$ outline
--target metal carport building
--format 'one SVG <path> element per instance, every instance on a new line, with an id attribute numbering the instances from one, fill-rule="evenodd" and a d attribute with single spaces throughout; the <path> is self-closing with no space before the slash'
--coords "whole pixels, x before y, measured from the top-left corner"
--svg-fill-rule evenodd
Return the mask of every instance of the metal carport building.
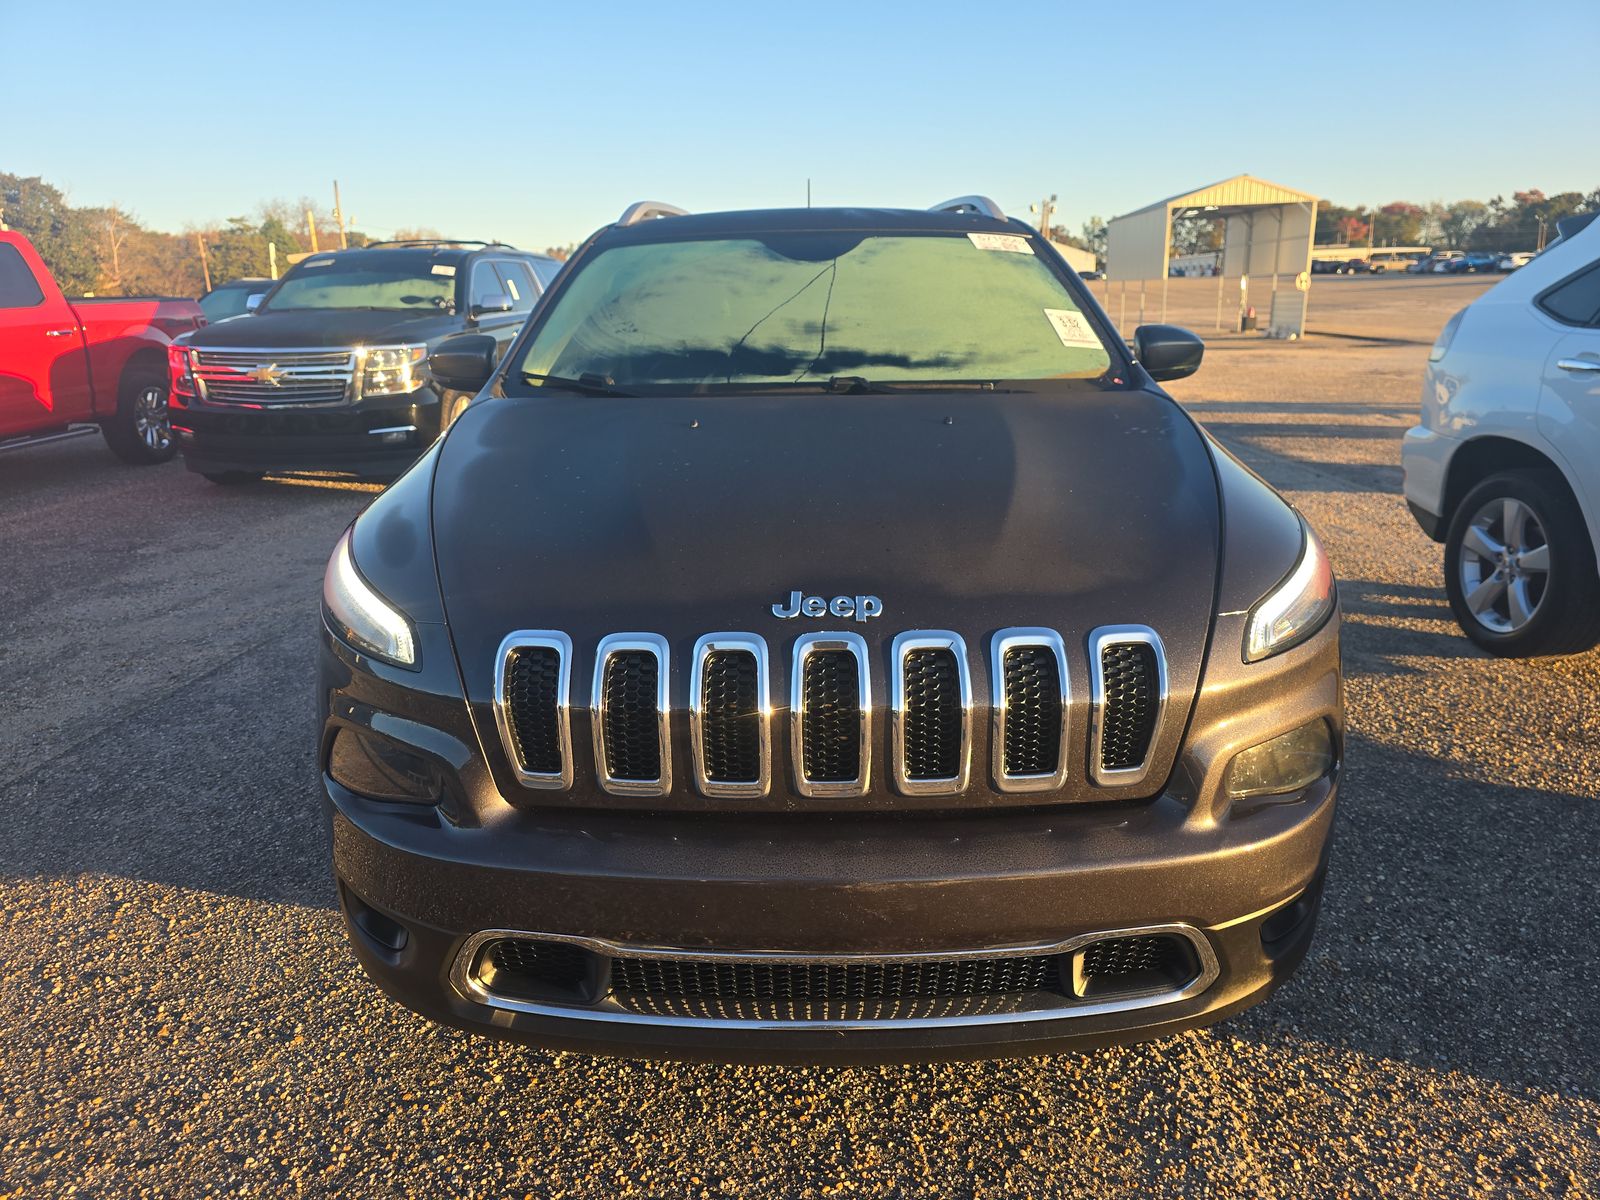
<path id="1" fill-rule="evenodd" d="M 1247 303 L 1250 276 L 1271 276 L 1272 297 L 1267 329 L 1276 336 L 1303 335 L 1317 203 L 1316 196 L 1243 174 L 1196 190 L 1176 195 L 1111 220 L 1107 229 L 1107 278 L 1122 287 L 1125 310 L 1127 284 L 1138 283 L 1139 321 L 1145 320 L 1146 284 L 1159 279 L 1161 286 L 1161 320 L 1166 318 L 1166 291 L 1174 220 L 1197 215 L 1226 220 L 1218 283 L 1218 319 L 1221 324 L 1223 280 L 1232 276 L 1240 281 L 1240 312 Z M 1279 288 L 1282 277 L 1287 277 L 1288 287 Z"/>

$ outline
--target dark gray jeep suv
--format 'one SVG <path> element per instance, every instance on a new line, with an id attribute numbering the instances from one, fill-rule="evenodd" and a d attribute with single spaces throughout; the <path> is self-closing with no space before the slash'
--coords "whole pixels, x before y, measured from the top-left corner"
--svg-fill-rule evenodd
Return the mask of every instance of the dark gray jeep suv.
<path id="1" fill-rule="evenodd" d="M 820 209 L 688 215 L 662 205 L 638 204 L 579 249 L 501 361 L 491 338 L 465 333 L 434 349 L 431 375 L 476 397 L 440 442 L 356 520 L 336 548 L 325 576 L 320 748 L 338 888 L 357 957 L 389 994 L 443 1023 L 548 1045 L 637 1054 L 738 1059 L 895 1059 L 1006 1054 L 1161 1036 L 1222 1018 L 1264 998 L 1306 954 L 1319 908 L 1344 735 L 1336 594 L 1327 560 L 1307 524 L 1265 484 L 1227 455 L 1156 385 L 1199 366 L 1200 341 L 1170 326 L 1140 328 L 1133 354 L 1050 244 L 979 196 L 924 210 Z"/>

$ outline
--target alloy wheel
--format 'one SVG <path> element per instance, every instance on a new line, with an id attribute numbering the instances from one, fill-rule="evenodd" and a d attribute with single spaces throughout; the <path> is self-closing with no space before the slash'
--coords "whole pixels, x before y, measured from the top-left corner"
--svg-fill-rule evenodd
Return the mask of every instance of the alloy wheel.
<path id="1" fill-rule="evenodd" d="M 171 445 L 171 436 L 167 395 L 164 388 L 151 385 L 140 389 L 134 400 L 134 423 L 136 432 L 147 448 L 154 452 L 164 452 Z"/>
<path id="2" fill-rule="evenodd" d="M 1477 510 L 1463 536 L 1459 565 L 1461 593 L 1474 620 L 1493 633 L 1505 635 L 1519 632 L 1532 621 L 1544 599 L 1549 581 L 1550 553 L 1545 527 L 1533 509 L 1524 501 L 1511 497 L 1492 499 Z"/>

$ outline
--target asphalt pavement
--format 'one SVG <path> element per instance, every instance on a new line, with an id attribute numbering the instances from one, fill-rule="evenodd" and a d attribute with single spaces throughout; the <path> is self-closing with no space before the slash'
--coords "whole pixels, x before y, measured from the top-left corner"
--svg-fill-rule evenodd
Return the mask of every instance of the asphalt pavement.
<path id="1" fill-rule="evenodd" d="M 307 480 L 218 489 L 179 467 L 123 467 L 93 436 L 0 458 L 0 1198 L 241 1195 L 685 1197 L 1468 1196 L 1600 1194 L 1600 653 L 1562 661 L 1498 662 L 1478 653 L 1452 625 L 1440 585 L 1440 551 L 1417 531 L 1399 498 L 1398 438 L 1414 416 L 1425 346 L 1313 339 L 1298 345 L 1222 340 L 1178 395 L 1204 422 L 1299 504 L 1324 537 L 1342 582 L 1352 736 L 1323 922 L 1305 967 L 1267 1004 L 1213 1028 L 1138 1047 L 1000 1062 L 849 1069 L 680 1065 L 544 1053 L 437 1028 L 391 1003 L 363 978 L 346 948 L 334 905 L 312 763 L 312 679 L 320 572 L 334 540 L 375 489 Z"/>

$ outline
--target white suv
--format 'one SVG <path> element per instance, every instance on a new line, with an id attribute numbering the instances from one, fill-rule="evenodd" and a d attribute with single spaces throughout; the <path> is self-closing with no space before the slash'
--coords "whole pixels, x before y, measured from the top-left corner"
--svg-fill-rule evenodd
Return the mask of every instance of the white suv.
<path id="1" fill-rule="evenodd" d="M 1445 545 L 1445 588 L 1457 619 L 1472 640 L 1495 655 L 1524 656 L 1577 652 L 1600 642 L 1600 382 L 1600 220 L 1574 231 L 1568 222 L 1560 240 L 1449 320 L 1431 350 L 1423 388 L 1420 425 L 1406 432 L 1402 453 L 1406 501 L 1425 533 Z"/>

